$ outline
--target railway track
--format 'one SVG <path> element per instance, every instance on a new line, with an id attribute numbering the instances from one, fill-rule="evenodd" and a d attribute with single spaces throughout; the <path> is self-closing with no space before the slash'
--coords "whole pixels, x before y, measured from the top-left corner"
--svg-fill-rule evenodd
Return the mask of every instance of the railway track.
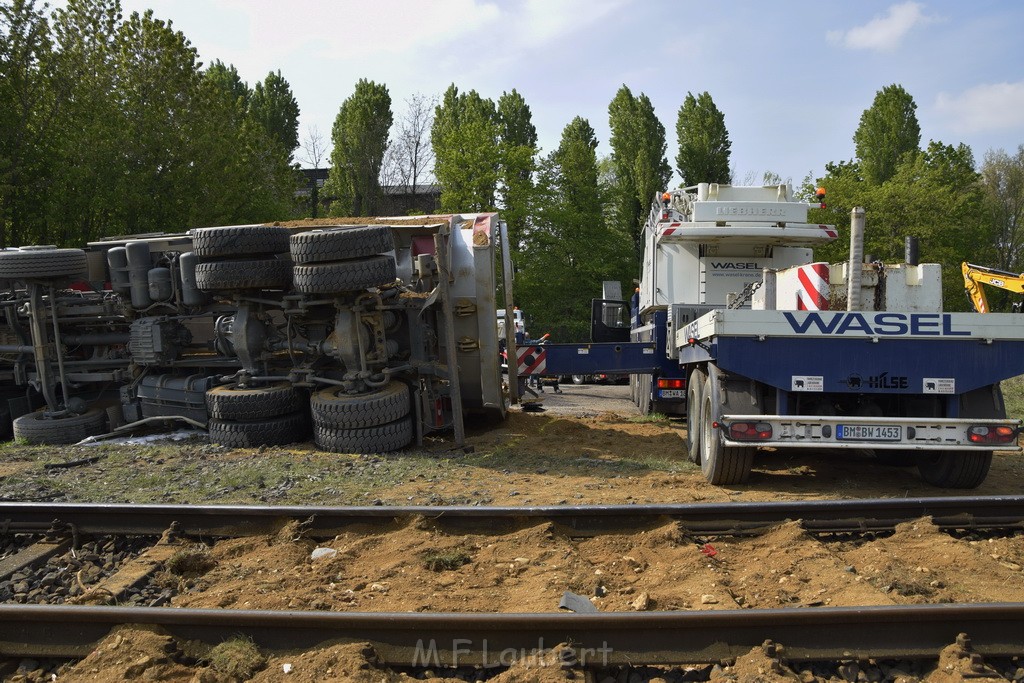
<path id="1" fill-rule="evenodd" d="M 178 640 L 215 644 L 242 633 L 267 652 L 315 648 L 330 642 L 371 643 L 380 666 L 495 666 L 560 643 L 569 645 L 573 664 L 587 668 L 729 661 L 771 640 L 766 652 L 776 657 L 776 644 L 787 662 L 934 659 L 943 648 L 955 645 L 980 677 L 985 672 L 983 659 L 1024 657 L 1024 603 L 981 600 L 972 604 L 900 604 L 833 607 L 815 602 L 808 608 L 764 609 L 737 601 L 736 609 L 582 613 L 482 613 L 434 612 L 201 609 L 175 604 L 169 598 L 157 603 L 179 608 L 0 603 L 0 658 L 82 658 L 119 624 L 155 624 Z M 97 582 L 113 599 L 150 578 L 184 543 L 272 535 L 287 527 L 308 539 L 321 541 L 345 534 L 385 534 L 413 524 L 441 534 L 505 534 L 546 524 L 568 537 L 584 539 L 672 526 L 687 538 L 751 537 L 784 523 L 797 524 L 808 533 L 874 537 L 921 518 L 950 533 L 1017 535 L 1024 524 L 1024 497 L 945 498 L 681 505 L 502 508 L 151 506 L 15 503 L 0 504 L 0 531 L 16 540 L 0 560 L 0 583 L 94 539 L 149 539 Z M 99 541 L 113 548 L 117 541 Z"/>

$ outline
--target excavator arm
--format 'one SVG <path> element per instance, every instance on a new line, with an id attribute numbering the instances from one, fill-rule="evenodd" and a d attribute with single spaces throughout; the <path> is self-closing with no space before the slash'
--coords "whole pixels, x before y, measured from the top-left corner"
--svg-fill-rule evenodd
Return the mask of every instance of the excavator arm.
<path id="1" fill-rule="evenodd" d="M 982 285 L 987 285 L 1017 293 L 1024 293 L 1024 274 L 1018 274 L 963 262 L 962 267 L 965 288 L 975 310 L 981 313 L 991 312 Z"/>

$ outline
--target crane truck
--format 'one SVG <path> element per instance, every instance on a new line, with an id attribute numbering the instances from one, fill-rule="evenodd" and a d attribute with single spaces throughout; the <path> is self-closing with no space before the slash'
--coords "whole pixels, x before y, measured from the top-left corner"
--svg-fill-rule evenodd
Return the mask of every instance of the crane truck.
<path id="1" fill-rule="evenodd" d="M 759 448 L 808 448 L 839 454 L 870 449 L 883 461 L 916 465 L 925 480 L 939 487 L 974 488 L 985 480 L 995 450 L 1016 450 L 1021 421 L 1007 419 L 999 381 L 1024 373 L 1024 330 L 1012 314 L 944 313 L 939 264 L 862 263 L 863 211 L 854 211 L 850 262 L 832 264 L 813 261 L 813 247 L 837 239 L 835 226 L 807 223 L 809 204 L 795 200 L 790 186 L 745 187 L 705 183 L 655 196 L 644 230 L 645 245 L 639 290 L 632 302 L 631 342 L 621 344 L 625 355 L 635 346 L 653 350 L 649 370 L 631 376 L 632 395 L 640 408 L 687 415 L 687 455 L 713 484 L 745 483 Z M 602 306 L 625 306 L 627 302 L 595 301 L 595 330 Z"/>

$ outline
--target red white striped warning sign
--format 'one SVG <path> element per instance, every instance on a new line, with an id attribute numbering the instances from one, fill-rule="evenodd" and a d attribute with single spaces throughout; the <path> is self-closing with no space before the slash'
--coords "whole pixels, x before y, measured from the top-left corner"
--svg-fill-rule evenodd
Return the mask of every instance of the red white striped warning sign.
<path id="1" fill-rule="evenodd" d="M 829 268 L 827 263 L 813 263 L 798 268 L 797 275 L 801 286 L 797 291 L 797 310 L 805 310 L 812 311 L 829 310 Z"/>
<path id="2" fill-rule="evenodd" d="M 524 346 L 516 348 L 517 358 L 517 375 L 521 376 L 535 374 L 544 374 L 546 367 L 546 352 L 542 346 Z"/>

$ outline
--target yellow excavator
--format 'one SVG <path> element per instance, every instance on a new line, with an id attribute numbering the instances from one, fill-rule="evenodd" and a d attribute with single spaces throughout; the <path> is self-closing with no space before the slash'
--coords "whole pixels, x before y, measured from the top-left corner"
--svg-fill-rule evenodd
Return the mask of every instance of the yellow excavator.
<path id="1" fill-rule="evenodd" d="M 965 287 L 969 298 L 975 310 L 980 313 L 989 313 L 990 309 L 982 285 L 988 285 L 1012 292 L 1019 293 L 1024 293 L 1024 275 L 963 262 L 962 269 Z M 1014 312 L 1021 312 L 1021 302 L 1012 304 Z"/>

